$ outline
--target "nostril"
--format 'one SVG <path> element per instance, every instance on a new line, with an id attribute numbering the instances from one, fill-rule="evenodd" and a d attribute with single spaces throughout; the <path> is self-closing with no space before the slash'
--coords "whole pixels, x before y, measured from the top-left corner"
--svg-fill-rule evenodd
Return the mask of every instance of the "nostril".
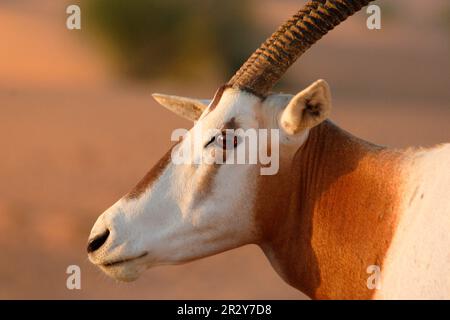
<path id="1" fill-rule="evenodd" d="M 106 229 L 106 231 L 90 240 L 89 240 L 87 248 L 88 253 L 91 253 L 99 249 L 106 241 L 110 233 L 109 229 Z"/>

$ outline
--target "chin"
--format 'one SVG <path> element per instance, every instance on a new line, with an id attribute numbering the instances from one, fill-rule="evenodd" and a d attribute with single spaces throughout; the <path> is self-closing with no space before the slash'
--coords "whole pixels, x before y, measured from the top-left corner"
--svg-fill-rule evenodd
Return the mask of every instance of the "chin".
<path id="1" fill-rule="evenodd" d="M 117 280 L 125 282 L 131 282 L 137 280 L 140 276 L 143 270 L 142 269 L 136 266 L 128 265 L 121 265 L 119 266 L 110 266 L 106 267 L 104 266 L 100 266 L 100 268 L 105 274 L 114 279 Z"/>

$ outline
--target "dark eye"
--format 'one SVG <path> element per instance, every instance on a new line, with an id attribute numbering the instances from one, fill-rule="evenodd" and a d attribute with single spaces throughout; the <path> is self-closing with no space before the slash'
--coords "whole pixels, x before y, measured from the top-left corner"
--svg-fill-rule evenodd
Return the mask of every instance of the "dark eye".
<path id="1" fill-rule="evenodd" d="M 208 146 L 216 140 L 216 136 L 214 136 L 205 144 L 204 148 L 208 147 Z"/>
<path id="2" fill-rule="evenodd" d="M 236 148 L 239 143 L 239 138 L 238 136 L 231 133 L 222 132 L 221 134 L 216 137 L 216 143 L 224 150 L 226 150 Z"/>

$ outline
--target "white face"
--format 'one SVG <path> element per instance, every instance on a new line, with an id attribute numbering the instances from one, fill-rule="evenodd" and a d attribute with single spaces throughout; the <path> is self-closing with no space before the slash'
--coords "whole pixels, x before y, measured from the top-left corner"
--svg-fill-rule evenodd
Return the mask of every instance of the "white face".
<path id="1" fill-rule="evenodd" d="M 259 164 L 218 164 L 198 163 L 193 160 L 223 151 L 218 143 L 207 143 L 213 138 L 207 135 L 210 129 L 222 129 L 230 123 L 241 129 L 279 128 L 281 122 L 280 149 L 280 158 L 285 162 L 292 158 L 299 147 L 306 141 L 309 129 L 305 128 L 297 132 L 291 132 L 293 127 L 300 127 L 298 123 L 290 124 L 285 111 L 294 99 L 289 95 L 273 95 L 263 100 L 249 93 L 228 87 L 224 92 L 214 110 L 206 110 L 189 133 L 201 132 L 192 139 L 201 139 L 201 147 L 192 154 L 190 163 L 176 164 L 170 159 L 190 143 L 190 139 L 185 139 L 173 148 L 166 160 L 156 166 L 130 194 L 121 199 L 99 217 L 91 232 L 89 248 L 89 259 L 109 275 L 117 279 L 127 281 L 136 279 L 146 268 L 157 265 L 182 263 L 251 243 L 256 243 L 260 236 L 254 210 L 255 197 L 261 172 Z M 234 146 L 235 150 L 246 147 L 244 142 Z M 260 147 L 266 147 L 266 143 L 261 143 Z"/>

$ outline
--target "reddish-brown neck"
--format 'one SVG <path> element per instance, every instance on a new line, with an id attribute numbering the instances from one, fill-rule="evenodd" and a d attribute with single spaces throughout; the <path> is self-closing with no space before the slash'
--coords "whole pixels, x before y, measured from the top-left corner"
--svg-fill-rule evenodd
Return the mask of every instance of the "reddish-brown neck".
<path id="1" fill-rule="evenodd" d="M 396 216 L 399 203 L 400 158 L 402 154 L 379 147 L 356 138 L 337 127 L 328 120 L 311 131 L 308 140 L 295 156 L 293 163 L 284 165 L 277 178 L 265 177 L 260 186 L 258 194 L 257 217 L 262 229 L 261 245 L 276 269 L 287 282 L 313 298 L 371 298 L 375 292 L 367 288 L 367 278 L 371 275 L 366 272 L 368 266 L 378 264 L 381 268 L 397 222 Z"/>

